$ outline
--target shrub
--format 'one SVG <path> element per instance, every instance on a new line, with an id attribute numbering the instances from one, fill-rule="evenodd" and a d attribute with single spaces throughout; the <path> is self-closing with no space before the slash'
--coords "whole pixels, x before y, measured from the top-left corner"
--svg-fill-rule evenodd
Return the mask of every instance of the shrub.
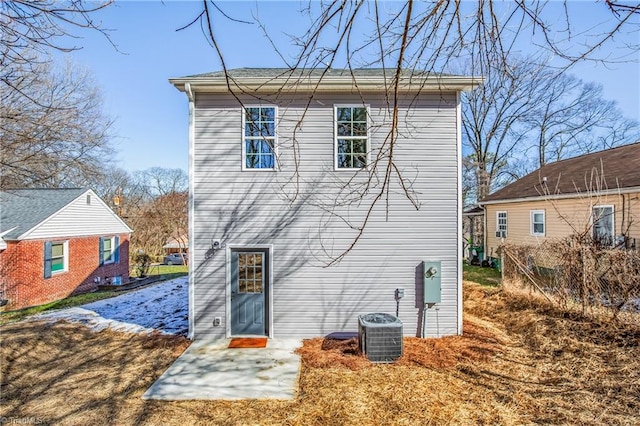
<path id="1" fill-rule="evenodd" d="M 140 278 L 146 277 L 149 271 L 150 266 L 151 262 L 151 258 L 147 253 L 142 252 L 140 253 L 136 253 L 133 258 L 135 264 L 135 268 L 136 276 Z"/>

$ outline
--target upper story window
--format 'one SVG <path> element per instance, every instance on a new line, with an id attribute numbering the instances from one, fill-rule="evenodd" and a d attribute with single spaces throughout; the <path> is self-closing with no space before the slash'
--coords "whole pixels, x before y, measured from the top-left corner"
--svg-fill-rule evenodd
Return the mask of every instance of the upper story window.
<path id="1" fill-rule="evenodd" d="M 273 170 L 275 167 L 276 125 L 276 107 L 271 107 L 258 106 L 256 107 L 245 107 L 243 118 L 243 169 L 262 169 Z"/>
<path id="2" fill-rule="evenodd" d="M 368 133 L 367 108 L 363 106 L 335 106 L 335 154 L 336 152 L 335 165 L 336 169 L 358 169 L 366 167 L 367 163 L 368 143 Z"/>
<path id="3" fill-rule="evenodd" d="M 606 206 L 594 206 L 592 210 L 593 230 L 593 240 L 597 243 L 609 246 L 613 244 L 614 240 L 614 209 L 613 205 L 608 205 Z"/>
<path id="4" fill-rule="evenodd" d="M 68 270 L 68 260 L 69 256 L 68 249 L 68 242 L 66 241 L 61 242 L 57 241 L 56 242 L 46 241 L 44 248 L 44 277 L 49 278 L 54 274 L 64 272 Z"/>
<path id="5" fill-rule="evenodd" d="M 99 255 L 100 265 L 115 263 L 119 261 L 119 236 L 114 236 L 112 237 L 101 237 L 99 244 Z"/>
<path id="6" fill-rule="evenodd" d="M 532 210 L 530 213 L 531 235 L 536 236 L 545 236 L 545 210 Z"/>
<path id="7" fill-rule="evenodd" d="M 505 211 L 498 211 L 496 214 L 496 237 L 501 238 L 503 238 L 507 236 L 507 212 Z"/>

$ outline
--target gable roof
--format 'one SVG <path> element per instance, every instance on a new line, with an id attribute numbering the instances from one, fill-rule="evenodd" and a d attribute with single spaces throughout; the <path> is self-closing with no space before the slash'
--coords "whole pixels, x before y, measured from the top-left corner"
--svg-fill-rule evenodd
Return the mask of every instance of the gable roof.
<path id="1" fill-rule="evenodd" d="M 16 239 L 21 235 L 31 229 L 80 196 L 88 190 L 79 187 L 64 189 L 17 189 L 0 192 L 0 203 L 1 207 L 0 220 L 0 234 L 4 240 Z"/>
<path id="2" fill-rule="evenodd" d="M 5 241 L 18 239 L 62 210 L 75 200 L 88 193 L 97 198 L 111 214 L 115 215 L 92 190 L 84 188 L 41 188 L 37 189 L 13 189 L 0 192 L 0 239 Z M 122 228 L 131 232 L 130 228 L 118 217 L 118 221 L 122 224 Z"/>
<path id="3" fill-rule="evenodd" d="M 178 90 L 186 92 L 201 90 L 209 92 L 229 92 L 229 85 L 234 90 L 256 92 L 266 92 L 294 90 L 299 91 L 353 91 L 356 83 L 359 91 L 387 91 L 397 70 L 388 68 L 363 68 L 345 69 L 303 68 L 299 69 L 279 68 L 238 68 L 227 70 L 228 82 L 224 71 L 219 71 L 168 79 Z M 402 70 L 400 90 L 418 92 L 424 90 L 447 90 L 458 91 L 471 90 L 483 82 L 482 77 L 470 77 L 410 70 Z"/>
<path id="4" fill-rule="evenodd" d="M 573 196 L 593 192 L 616 191 L 634 189 L 640 190 L 640 142 L 635 143 L 559 161 L 548 164 L 486 197 L 480 204 L 489 204 L 531 198 L 544 198 L 550 196 Z"/>

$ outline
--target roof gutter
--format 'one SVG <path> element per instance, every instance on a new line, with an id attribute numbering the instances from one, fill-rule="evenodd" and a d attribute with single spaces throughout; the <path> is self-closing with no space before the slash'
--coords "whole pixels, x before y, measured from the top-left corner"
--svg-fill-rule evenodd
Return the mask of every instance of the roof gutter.
<path id="1" fill-rule="evenodd" d="M 5 239 L 4 241 L 4 236 L 17 228 L 18 227 L 13 227 L 13 228 L 3 231 L 5 232 L 0 233 L 0 251 L 2 251 L 6 249 L 7 247 L 7 243 Z"/>
<path id="2" fill-rule="evenodd" d="M 188 82 L 183 84 L 185 85 L 184 86 L 182 90 L 183 91 L 185 92 L 190 102 L 194 102 L 194 96 L 193 92 L 191 88 L 191 84 Z"/>
<path id="3" fill-rule="evenodd" d="M 344 77 L 326 76 L 321 78 L 315 76 L 294 78 L 288 77 L 244 77 L 235 79 L 218 77 L 193 77 L 173 78 L 168 81 L 180 91 L 186 92 L 188 96 L 193 96 L 193 92 L 200 91 L 211 93 L 228 93 L 230 86 L 232 91 L 252 93 L 270 93 L 282 91 L 312 92 L 316 93 L 323 92 L 382 92 L 392 90 L 393 86 L 390 80 L 382 77 Z M 484 82 L 484 77 L 448 76 L 430 76 L 421 78 L 402 78 L 399 87 L 400 92 L 445 91 L 470 91 Z"/>
<path id="4" fill-rule="evenodd" d="M 497 200 L 483 201 L 479 201 L 477 204 L 481 206 L 521 202 L 540 201 L 551 200 L 567 199 L 579 197 L 585 197 L 587 196 L 592 197 L 608 195 L 616 195 L 640 192 L 640 186 L 633 187 L 612 189 L 608 190 L 592 191 L 579 192 L 566 194 L 555 194 L 543 195 L 528 197 L 513 198 Z"/>

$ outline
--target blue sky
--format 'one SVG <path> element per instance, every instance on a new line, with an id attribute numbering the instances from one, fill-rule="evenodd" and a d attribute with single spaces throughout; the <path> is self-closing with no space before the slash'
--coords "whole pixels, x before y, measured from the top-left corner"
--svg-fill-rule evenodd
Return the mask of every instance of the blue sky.
<path id="1" fill-rule="evenodd" d="M 197 25 L 176 33 L 177 28 L 184 26 L 198 15 L 201 5 L 200 1 L 120 1 L 106 9 L 97 16 L 103 27 L 113 29 L 111 39 L 119 47 L 117 52 L 104 37 L 96 33 L 81 33 L 82 38 L 72 42 L 83 49 L 65 55 L 70 57 L 76 64 L 90 68 L 101 89 L 105 103 L 105 112 L 116 120 L 113 132 L 116 136 L 117 158 L 119 166 L 129 171 L 141 170 L 156 166 L 188 170 L 188 107 L 186 97 L 167 82 L 168 78 L 184 76 L 218 70 L 222 67 Z M 586 63 L 578 66 L 571 71 L 584 80 L 602 84 L 605 98 L 617 101 L 626 117 L 640 120 L 640 51 L 632 63 L 608 65 Z M 228 67 L 274 67 L 283 66 L 282 60 L 275 54 L 257 26 L 235 23 L 225 19 L 218 19 L 216 30 Z M 229 16 L 239 19 L 257 13 L 285 49 L 290 44 L 284 32 L 296 34 L 303 32 L 309 22 L 299 11 L 300 1 L 275 2 L 271 1 L 223 1 L 218 3 Z M 582 2 L 578 8 L 584 23 L 603 13 L 603 5 L 593 6 L 591 2 Z M 623 37 L 632 37 L 636 43 L 640 38 L 640 32 Z"/>

